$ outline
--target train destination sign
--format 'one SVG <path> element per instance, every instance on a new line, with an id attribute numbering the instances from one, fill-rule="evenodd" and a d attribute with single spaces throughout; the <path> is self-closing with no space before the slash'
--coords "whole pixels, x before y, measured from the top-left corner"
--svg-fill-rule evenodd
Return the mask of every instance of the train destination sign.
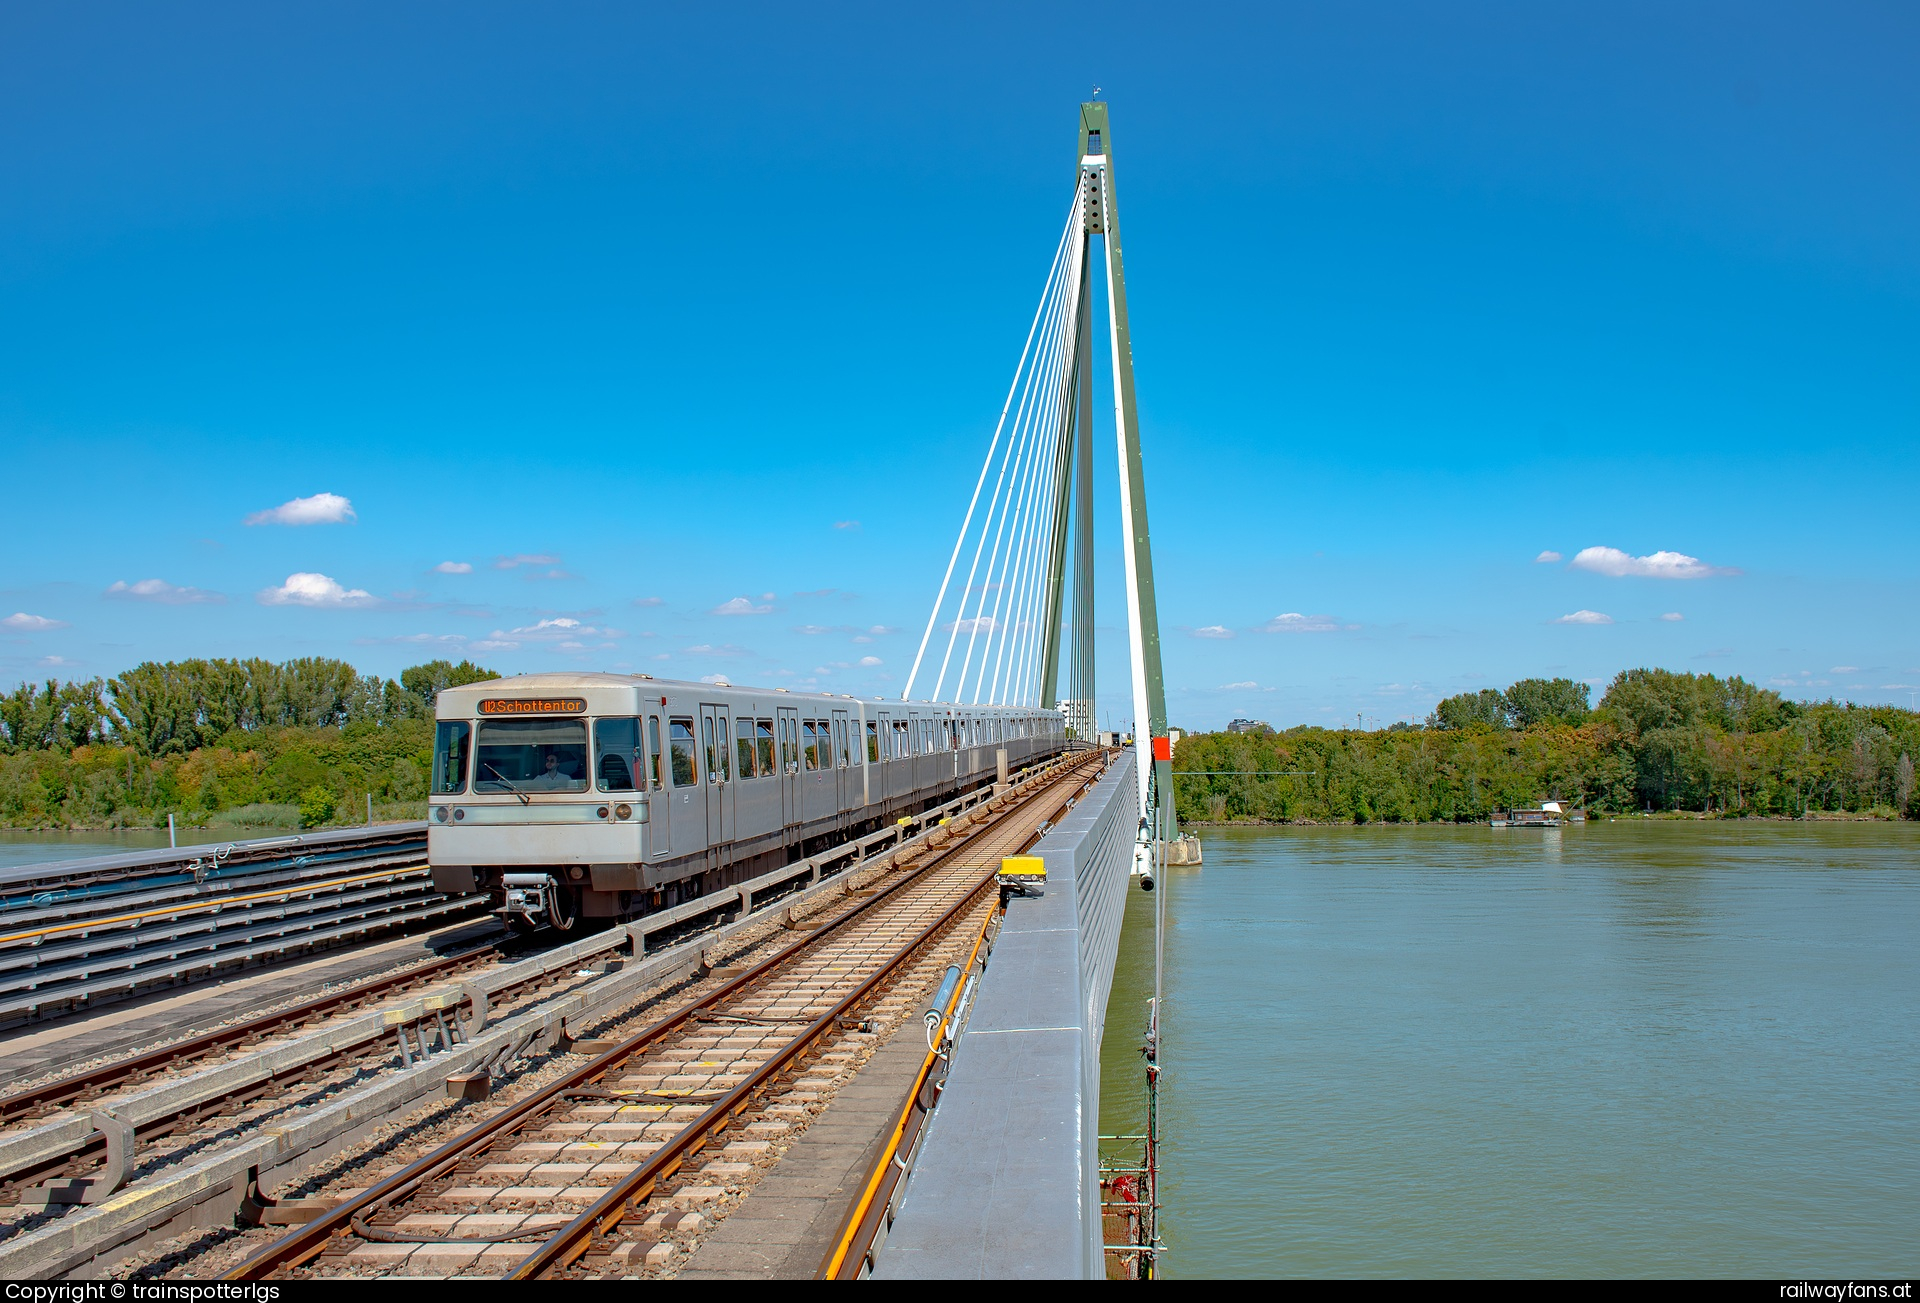
<path id="1" fill-rule="evenodd" d="M 577 697 L 531 697 L 527 698 L 491 698 L 479 700 L 478 713 L 482 715 L 583 714 L 587 709 L 586 699 Z"/>

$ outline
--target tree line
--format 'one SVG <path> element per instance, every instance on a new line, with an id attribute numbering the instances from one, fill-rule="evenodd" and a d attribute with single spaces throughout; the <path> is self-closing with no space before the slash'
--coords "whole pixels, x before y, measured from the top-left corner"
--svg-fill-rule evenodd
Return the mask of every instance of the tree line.
<path id="1" fill-rule="evenodd" d="M 1176 809 L 1183 822 L 1459 822 L 1484 820 L 1492 811 L 1557 798 L 1603 813 L 1688 811 L 1715 815 L 1795 816 L 1839 812 L 1918 818 L 1913 756 L 1920 751 L 1920 714 L 1893 707 L 1789 700 L 1740 678 L 1636 668 L 1617 675 L 1597 705 L 1588 707 L 1588 685 L 1565 679 L 1532 679 L 1444 699 L 1420 726 L 1401 723 L 1380 731 L 1333 730 L 1304 726 L 1287 730 L 1187 735 L 1175 752 Z"/>
<path id="2" fill-rule="evenodd" d="M 20 827 L 131 827 L 164 825 L 169 812 L 192 823 L 250 811 L 262 821 L 324 822 L 337 809 L 364 814 L 366 797 L 398 814 L 414 814 L 424 799 L 431 754 L 434 697 L 443 688 L 500 677 L 495 671 L 471 663 L 439 660 L 407 668 L 393 680 L 362 674 L 347 662 L 322 657 L 285 661 L 204 659 L 143 663 L 111 679 L 25 683 L 0 698 L 0 825 Z"/>
<path id="3" fill-rule="evenodd" d="M 1556 796 L 1602 813 L 1669 811 L 1785 816 L 1840 811 L 1920 818 L 1912 757 L 1920 751 L 1920 714 L 1892 707 L 1791 701 L 1739 678 L 1641 669 L 1620 673 L 1594 707 L 1586 683 L 1539 678 L 1447 698 L 1424 721 L 1380 731 L 1299 727 L 1279 732 L 1188 734 L 1175 751 L 1177 809 L 1181 821 L 1479 821 L 1493 811 Z M 213 660 L 144 663 L 111 679 L 23 684 L 0 698 L 0 825 L 19 827 L 152 827 L 173 813 L 188 822 L 279 820 L 362 816 L 368 796 L 382 815 L 417 818 L 424 806 L 435 694 L 447 687 L 499 677 L 474 663 L 435 660 L 382 680 L 335 659 L 307 658 L 285 662 Z"/>

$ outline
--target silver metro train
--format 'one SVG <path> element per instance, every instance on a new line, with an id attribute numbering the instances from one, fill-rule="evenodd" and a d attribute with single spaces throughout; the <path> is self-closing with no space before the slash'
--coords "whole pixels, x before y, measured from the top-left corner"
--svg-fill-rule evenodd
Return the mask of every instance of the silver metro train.
<path id="1" fill-rule="evenodd" d="M 513 927 L 573 930 L 588 920 L 624 920 L 732 885 L 925 809 L 1067 747 L 1065 722 L 1059 711 L 874 701 L 599 673 L 554 673 L 513 677 L 444 690 L 438 694 L 429 816 L 429 859 L 434 885 L 447 893 L 488 893 Z"/>

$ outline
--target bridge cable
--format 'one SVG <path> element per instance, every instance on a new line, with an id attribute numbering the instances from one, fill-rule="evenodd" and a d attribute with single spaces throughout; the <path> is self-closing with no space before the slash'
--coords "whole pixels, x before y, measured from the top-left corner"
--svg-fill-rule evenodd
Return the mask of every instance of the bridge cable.
<path id="1" fill-rule="evenodd" d="M 1075 200 L 1048 274 L 1048 288 L 1044 290 L 1005 401 L 958 537 L 901 699 L 910 699 L 913 684 L 918 673 L 932 632 L 942 608 L 955 565 L 969 530 L 982 488 L 993 462 L 996 448 L 1030 351 L 1035 333 L 1039 327 L 1056 273 L 1061 261 L 1073 244 L 1075 218 L 1079 215 L 1081 196 L 1076 190 Z"/>

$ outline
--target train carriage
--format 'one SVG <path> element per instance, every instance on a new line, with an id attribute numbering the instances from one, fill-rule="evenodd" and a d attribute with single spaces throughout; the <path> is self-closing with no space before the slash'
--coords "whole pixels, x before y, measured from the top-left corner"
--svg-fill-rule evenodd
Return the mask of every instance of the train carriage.
<path id="1" fill-rule="evenodd" d="M 1004 765 L 1017 768 L 1065 749 L 1065 722 L 1057 710 L 890 701 L 658 680 L 642 675 L 550 672 L 450 688 L 438 694 L 429 815 L 429 861 L 436 888 L 451 893 L 488 893 L 515 928 L 577 929 L 586 920 L 624 920 L 740 882 L 996 780 Z"/>

